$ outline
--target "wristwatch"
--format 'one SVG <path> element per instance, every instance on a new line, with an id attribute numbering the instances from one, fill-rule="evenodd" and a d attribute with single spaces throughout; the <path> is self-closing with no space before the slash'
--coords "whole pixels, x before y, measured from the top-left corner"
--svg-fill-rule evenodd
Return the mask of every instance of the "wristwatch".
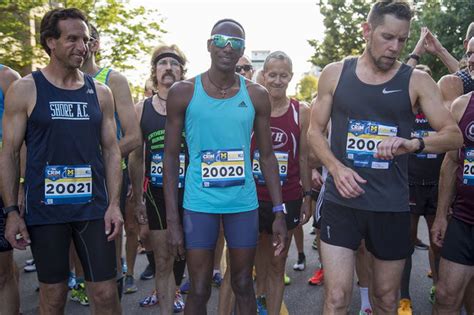
<path id="1" fill-rule="evenodd" d="M 416 154 L 421 154 L 425 147 L 425 144 L 423 138 L 419 137 L 415 137 L 417 138 L 411 138 L 413 139 L 417 139 L 419 142 L 419 148 L 415 151 L 413 152 Z"/>
<path id="2" fill-rule="evenodd" d="M 419 63 L 420 57 L 419 55 L 412 53 L 413 54 L 409 54 L 408 57 L 407 57 L 405 62 L 406 62 L 410 59 L 413 59 L 417 61 L 417 63 Z"/>
<path id="3" fill-rule="evenodd" d="M 5 217 L 9 214 L 8 213 L 15 211 L 19 213 L 20 213 L 19 207 L 17 205 L 13 205 L 13 206 L 4 207 L 2 210 Z"/>
<path id="4" fill-rule="evenodd" d="M 285 203 L 282 203 L 282 204 L 275 206 L 272 208 L 272 212 L 274 213 L 283 212 L 285 214 L 287 214 L 286 206 Z"/>

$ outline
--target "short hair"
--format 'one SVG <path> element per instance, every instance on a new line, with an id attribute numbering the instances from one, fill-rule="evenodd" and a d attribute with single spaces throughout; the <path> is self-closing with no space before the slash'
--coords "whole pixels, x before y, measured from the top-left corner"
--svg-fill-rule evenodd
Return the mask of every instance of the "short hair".
<path id="1" fill-rule="evenodd" d="M 415 70 L 416 69 L 423 71 L 427 73 L 431 76 L 432 76 L 432 72 L 430 68 L 428 68 L 430 67 L 424 64 L 419 64 L 415 66 Z"/>
<path id="2" fill-rule="evenodd" d="M 47 44 L 47 39 L 52 37 L 53 38 L 58 39 L 61 35 L 58 25 L 59 21 L 69 19 L 79 19 L 83 21 L 88 25 L 87 19 L 84 13 L 80 10 L 76 8 L 58 8 L 50 11 L 46 13 L 43 17 L 41 21 L 40 28 L 40 42 L 43 48 L 49 56 L 51 53 L 51 51 Z"/>
<path id="3" fill-rule="evenodd" d="M 396 18 L 408 21 L 410 22 L 413 16 L 413 12 L 410 7 L 408 3 L 404 1 L 388 0 L 380 0 L 375 3 L 372 7 L 368 15 L 368 22 L 375 28 L 383 23 L 385 15 L 394 15 Z"/>
<path id="4" fill-rule="evenodd" d="M 464 38 L 468 41 L 472 38 L 474 37 L 474 22 L 471 22 L 469 26 L 468 27 L 466 34 L 466 38 Z"/>
<path id="5" fill-rule="evenodd" d="M 245 30 L 241 24 L 235 20 L 234 19 L 226 18 L 227 19 L 222 19 L 216 22 L 212 28 L 211 30 L 211 34 L 218 25 L 228 22 L 232 23 L 236 25 L 241 28 L 243 34 L 243 38 L 245 38 Z"/>
<path id="6" fill-rule="evenodd" d="M 292 61 L 290 57 L 285 53 L 282 51 L 273 51 L 275 52 L 271 52 L 266 58 L 264 62 L 263 67 L 264 71 L 266 71 L 267 66 L 268 62 L 272 59 L 276 59 L 284 61 L 286 61 L 290 67 L 290 71 L 292 72 Z"/>
<path id="7" fill-rule="evenodd" d="M 187 61 L 186 57 L 183 52 L 179 49 L 177 45 L 174 44 L 170 45 L 164 45 L 164 44 L 155 48 L 152 54 L 151 61 L 151 66 L 150 79 L 153 84 L 153 87 L 156 88 L 158 84 L 158 81 L 156 75 L 156 65 L 158 61 L 157 57 L 162 54 L 170 51 L 176 53 L 176 55 L 182 59 L 183 63 L 180 63 L 181 67 L 181 76 L 180 80 L 185 79 L 185 75 L 187 70 L 185 66 Z"/>

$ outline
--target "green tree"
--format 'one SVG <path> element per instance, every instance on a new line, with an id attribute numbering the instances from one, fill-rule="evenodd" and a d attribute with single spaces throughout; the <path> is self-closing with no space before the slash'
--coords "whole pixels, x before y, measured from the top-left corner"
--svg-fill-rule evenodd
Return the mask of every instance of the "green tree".
<path id="1" fill-rule="evenodd" d="M 313 95 L 317 90 L 318 86 L 318 78 L 311 74 L 304 75 L 297 85 L 297 93 L 296 98 L 302 101 L 305 101 L 309 103 L 312 101 Z"/>
<path id="2" fill-rule="evenodd" d="M 320 12 L 324 17 L 325 35 L 323 41 L 311 40 L 307 41 L 316 50 L 310 61 L 315 65 L 323 67 L 332 62 L 340 60 L 349 55 L 357 55 L 362 53 L 364 45 L 364 40 L 361 34 L 361 24 L 365 21 L 367 13 L 370 9 L 370 1 L 366 0 L 354 0 L 350 2 L 343 0 L 322 0 L 319 2 Z"/>
<path id="3" fill-rule="evenodd" d="M 128 4 L 129 0 L 71 0 L 55 1 L 53 6 L 52 1 L 40 0 L 3 0 L 0 5 L 0 12 L 2 12 L 2 23 L 0 23 L 0 41 L 1 45 L 0 52 L 0 61 L 16 69 L 31 68 L 33 63 L 46 58 L 39 45 L 39 22 L 43 14 L 48 10 L 54 7 L 77 7 L 85 12 L 91 23 L 95 25 L 101 34 L 102 47 L 100 57 L 102 64 L 109 64 L 120 70 L 131 69 L 135 61 L 150 53 L 151 49 L 157 44 L 164 30 L 159 26 L 163 22 L 157 11 L 152 9 L 146 9 L 142 6 L 132 7 Z M 32 24 L 35 25 L 32 37 Z"/>

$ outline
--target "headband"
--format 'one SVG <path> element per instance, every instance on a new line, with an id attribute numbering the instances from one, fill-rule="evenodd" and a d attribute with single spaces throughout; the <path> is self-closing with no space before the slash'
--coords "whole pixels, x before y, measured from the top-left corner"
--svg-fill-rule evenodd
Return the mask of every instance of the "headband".
<path id="1" fill-rule="evenodd" d="M 160 54 L 154 59 L 153 63 L 155 66 L 158 62 L 160 60 L 164 58 L 168 57 L 172 58 L 176 60 L 182 65 L 184 65 L 184 62 L 182 58 L 176 54 L 174 53 L 169 52 L 165 52 L 165 53 Z"/>

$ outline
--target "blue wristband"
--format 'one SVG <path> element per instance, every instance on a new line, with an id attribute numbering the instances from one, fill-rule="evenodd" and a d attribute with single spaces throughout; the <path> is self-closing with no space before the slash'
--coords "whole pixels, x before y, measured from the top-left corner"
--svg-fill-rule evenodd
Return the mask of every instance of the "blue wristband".
<path id="1" fill-rule="evenodd" d="M 284 212 L 282 213 L 287 214 L 286 206 L 284 203 L 273 207 L 272 210 L 273 213 Z"/>

